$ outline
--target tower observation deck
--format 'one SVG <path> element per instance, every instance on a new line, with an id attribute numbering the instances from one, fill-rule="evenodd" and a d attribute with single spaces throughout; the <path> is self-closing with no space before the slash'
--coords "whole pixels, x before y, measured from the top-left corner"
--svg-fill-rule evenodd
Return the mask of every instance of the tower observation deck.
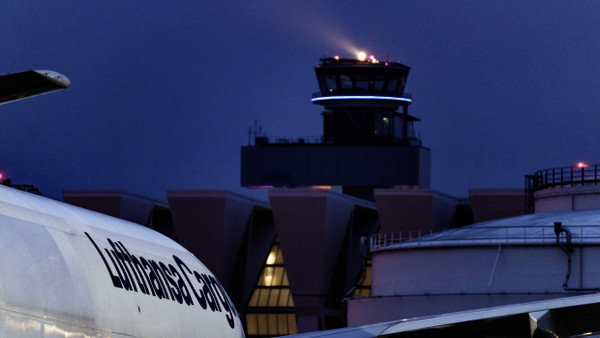
<path id="1" fill-rule="evenodd" d="M 323 107 L 323 135 L 318 143 L 310 143 L 303 139 L 293 142 L 279 139 L 274 143 L 264 136 L 257 137 L 253 145 L 242 147 L 241 185 L 249 187 L 258 186 L 293 187 L 322 186 L 342 186 L 344 192 L 359 197 L 372 198 L 372 189 L 398 186 L 429 187 L 430 175 L 430 151 L 422 145 L 414 130 L 414 122 L 421 120 L 407 112 L 412 101 L 411 96 L 404 91 L 410 67 L 396 62 L 378 61 L 372 57 L 362 60 L 334 57 L 322 59 L 315 69 L 320 91 L 312 95 L 312 102 Z"/>
<path id="2" fill-rule="evenodd" d="M 402 64 L 390 62 L 363 61 L 348 59 L 327 58 L 321 60 L 320 66 L 315 68 L 321 92 L 313 93 L 312 102 L 324 106 L 324 141 L 329 144 L 408 144 L 417 142 L 413 128 L 413 122 L 420 120 L 408 114 L 408 106 L 412 101 L 409 94 L 403 93 L 408 73 L 410 68 Z M 402 107 L 402 112 L 396 111 Z"/>

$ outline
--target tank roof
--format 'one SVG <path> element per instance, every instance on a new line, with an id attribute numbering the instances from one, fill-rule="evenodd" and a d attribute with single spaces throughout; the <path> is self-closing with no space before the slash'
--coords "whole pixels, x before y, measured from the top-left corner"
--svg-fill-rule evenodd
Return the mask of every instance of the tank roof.
<path id="1" fill-rule="evenodd" d="M 532 214 L 478 223 L 455 229 L 451 229 L 420 236 L 416 233 L 400 235 L 390 238 L 391 234 L 382 235 L 373 238 L 372 247 L 374 251 L 378 250 L 423 247 L 458 246 L 483 245 L 512 245 L 535 244 L 556 245 L 556 234 L 554 230 L 554 222 L 562 222 L 562 227 L 571 231 L 573 244 L 600 244 L 600 210 L 587 210 L 585 211 L 567 211 Z"/>

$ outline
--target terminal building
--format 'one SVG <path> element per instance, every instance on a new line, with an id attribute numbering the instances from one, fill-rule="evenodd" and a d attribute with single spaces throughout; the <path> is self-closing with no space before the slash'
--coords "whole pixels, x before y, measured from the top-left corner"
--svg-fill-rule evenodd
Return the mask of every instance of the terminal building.
<path id="1" fill-rule="evenodd" d="M 335 328 L 358 323 L 352 320 L 353 299 L 370 299 L 376 281 L 378 261 L 374 252 L 370 254 L 368 246 L 369 236 L 403 233 L 406 239 L 450 228 L 450 224 L 436 223 L 436 213 L 429 190 L 415 190 L 412 195 L 402 195 L 400 189 L 375 189 L 375 202 L 361 199 L 333 190 L 305 188 L 292 189 L 276 188 L 269 190 L 268 202 L 223 190 L 167 190 L 168 204 L 119 191 L 63 191 L 63 201 L 148 226 L 176 240 L 202 260 L 224 285 L 245 322 L 248 336 L 271 336 Z M 473 212 L 485 218 L 506 212 L 503 202 L 512 196 L 502 189 L 498 191 L 488 190 L 472 190 L 472 199 L 481 202 L 472 204 Z M 522 211 L 524 199 L 521 188 L 520 205 Z M 390 273 L 398 272 L 385 268 Z"/>
<path id="2" fill-rule="evenodd" d="M 590 292 L 598 288 L 600 272 L 593 263 L 600 253 L 600 194 L 596 166 L 542 170 L 527 177 L 525 187 L 510 189 L 470 189 L 468 198 L 458 198 L 435 191 L 430 186 L 430 152 L 415 135 L 414 124 L 420 120 L 407 112 L 413 98 L 404 91 L 410 67 L 394 62 L 325 58 L 315 69 L 320 90 L 311 100 L 323 110 L 323 137 L 317 142 L 305 140 L 272 140 L 258 134 L 253 143 L 242 148 L 241 184 L 248 187 L 269 187 L 267 202 L 224 190 L 169 190 L 166 203 L 116 191 L 65 191 L 62 196 L 66 202 L 130 220 L 151 227 L 176 240 L 202 260 L 221 281 L 244 319 L 247 335 L 253 337 L 281 335 L 354 325 Z"/>

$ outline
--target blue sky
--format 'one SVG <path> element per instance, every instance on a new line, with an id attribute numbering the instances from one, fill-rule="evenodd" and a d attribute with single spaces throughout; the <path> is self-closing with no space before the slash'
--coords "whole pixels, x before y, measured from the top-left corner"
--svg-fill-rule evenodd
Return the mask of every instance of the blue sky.
<path id="1" fill-rule="evenodd" d="M 379 57 L 401 62 L 411 67 L 407 88 L 414 99 L 409 111 L 423 120 L 415 126 L 425 146 L 432 150 L 432 188 L 453 195 L 466 196 L 469 188 L 492 187 L 523 187 L 523 176 L 540 169 L 571 165 L 577 162 L 599 163 L 597 147 L 600 142 L 598 111 L 600 82 L 600 2 L 526 1 L 391 1 L 373 2 L 254 1 L 209 2 L 189 1 L 131 1 L 77 2 L 60 0 L 51 2 L 11 1 L 0 12 L 0 74 L 36 69 L 52 69 L 69 77 L 73 85 L 68 90 L 0 106 L 0 171 L 17 183 L 33 183 L 49 196 L 58 197 L 63 189 L 119 189 L 165 201 L 167 189 L 193 189 L 216 188 L 243 191 L 239 186 L 240 147 L 248 143 L 248 128 L 257 120 L 269 137 L 321 136 L 320 107 L 310 103 L 311 94 L 318 89 L 313 70 L 320 57 L 336 55 L 350 56 L 353 48 L 364 49 Z"/>

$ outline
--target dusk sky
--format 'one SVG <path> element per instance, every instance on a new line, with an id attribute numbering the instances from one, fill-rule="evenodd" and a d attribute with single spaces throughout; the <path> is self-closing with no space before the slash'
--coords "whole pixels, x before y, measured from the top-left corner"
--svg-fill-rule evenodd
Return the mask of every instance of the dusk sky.
<path id="1" fill-rule="evenodd" d="M 222 1 L 43 1 L 21 0 L 6 2 L 0 12 L 0 75 L 34 69 L 52 69 L 67 76 L 73 85 L 66 90 L 0 106 L 0 171 L 16 183 L 35 184 L 46 195 L 60 199 L 63 189 L 117 189 L 165 201 L 167 189 L 229 189 L 240 193 L 240 147 L 248 144 L 248 129 L 256 120 L 268 137 L 319 137 L 322 133 L 321 107 L 310 103 L 311 94 L 318 90 L 314 69 L 321 57 L 339 55 L 352 58 L 354 49 L 363 49 L 381 59 L 397 60 L 411 67 L 406 90 L 413 96 L 410 112 L 423 120 L 415 125 L 424 146 L 431 149 L 433 189 L 464 198 L 472 187 L 523 187 L 524 176 L 540 169 L 573 165 L 578 162 L 599 163 L 600 136 L 600 1 L 336 1 Z"/>

